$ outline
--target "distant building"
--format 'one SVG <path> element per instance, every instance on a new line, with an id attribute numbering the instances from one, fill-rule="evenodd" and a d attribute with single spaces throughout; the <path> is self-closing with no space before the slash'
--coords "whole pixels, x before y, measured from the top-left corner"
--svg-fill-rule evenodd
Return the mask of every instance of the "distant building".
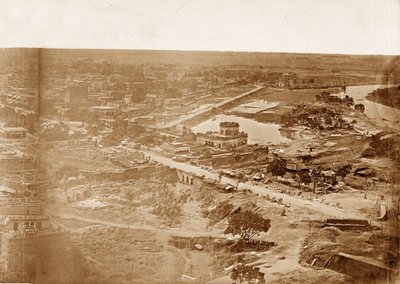
<path id="1" fill-rule="evenodd" d="M 61 98 L 64 104 L 73 105 L 79 105 L 88 103 L 89 96 L 88 87 L 87 85 L 70 85 L 62 92 L 59 98 L 60 100 Z"/>
<path id="2" fill-rule="evenodd" d="M 328 184 L 335 185 L 337 182 L 337 173 L 335 171 L 331 170 L 321 171 L 321 177 L 322 181 Z"/>
<path id="3" fill-rule="evenodd" d="M 18 139 L 25 138 L 28 131 L 25 128 L 21 127 L 4 127 L 0 128 L 0 133 L 2 137 L 12 139 Z"/>
<path id="4" fill-rule="evenodd" d="M 164 153 L 176 156 L 177 155 L 186 155 L 190 153 L 190 147 L 182 143 L 178 142 L 170 142 L 172 143 L 165 144 L 162 148 Z"/>
<path id="5" fill-rule="evenodd" d="M 284 137 L 285 137 L 289 139 L 295 139 L 296 133 L 296 128 L 286 127 L 281 127 L 279 130 L 281 135 Z"/>
<path id="6" fill-rule="evenodd" d="M 119 108 L 116 106 L 93 106 L 92 109 L 92 111 L 100 117 L 103 118 L 115 118 L 117 115 L 119 111 Z"/>
<path id="7" fill-rule="evenodd" d="M 172 98 L 168 99 L 165 99 L 164 104 L 165 109 L 168 110 L 175 110 L 181 108 L 183 105 L 181 100 L 176 98 Z"/>
<path id="8" fill-rule="evenodd" d="M 196 136 L 196 140 L 198 143 L 217 148 L 226 149 L 232 148 L 243 145 L 247 145 L 247 137 L 248 137 L 247 133 L 239 131 L 239 123 L 233 122 L 220 122 L 220 128 L 219 133 L 212 132 L 202 133 L 198 133 Z"/>
<path id="9" fill-rule="evenodd" d="M 155 94 L 146 94 L 146 97 L 145 102 L 149 105 L 158 107 L 162 107 L 164 103 L 162 98 L 159 96 Z"/>

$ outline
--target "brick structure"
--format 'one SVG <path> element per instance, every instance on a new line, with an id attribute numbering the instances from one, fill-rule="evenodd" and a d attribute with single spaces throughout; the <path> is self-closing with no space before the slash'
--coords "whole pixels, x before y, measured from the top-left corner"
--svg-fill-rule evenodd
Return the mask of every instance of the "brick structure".
<path id="1" fill-rule="evenodd" d="M 199 144 L 203 144 L 209 146 L 222 149 L 228 149 L 247 144 L 247 137 L 248 137 L 247 133 L 239 131 L 239 123 L 233 122 L 220 122 L 220 128 L 218 133 L 212 132 L 203 133 L 199 133 L 196 135 L 196 139 Z"/>
<path id="2" fill-rule="evenodd" d="M 69 234 L 55 230 L 51 225 L 48 217 L 42 215 L 42 211 L 38 202 L 34 199 L 20 198 L 7 198 L 0 201 L 0 220 L 3 225 L 1 228 L 0 257 L 0 282 L 25 282 L 36 283 L 37 267 L 40 262 L 39 259 L 41 254 L 40 250 L 52 250 L 54 245 L 61 242 L 62 243 L 69 238 Z"/>

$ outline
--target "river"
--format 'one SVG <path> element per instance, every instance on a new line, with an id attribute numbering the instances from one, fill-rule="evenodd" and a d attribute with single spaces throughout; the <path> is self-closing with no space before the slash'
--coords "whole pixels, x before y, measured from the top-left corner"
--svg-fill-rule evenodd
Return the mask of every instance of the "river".
<path id="1" fill-rule="evenodd" d="M 373 91 L 379 88 L 385 88 L 389 85 L 362 85 L 360 86 L 350 86 L 346 88 L 346 93 L 354 99 L 355 104 L 362 103 L 365 107 L 365 114 L 376 121 L 377 126 L 387 128 L 387 127 L 392 128 L 400 129 L 400 123 L 399 125 L 400 117 L 400 110 L 384 105 L 374 102 L 367 100 L 366 96 Z"/>

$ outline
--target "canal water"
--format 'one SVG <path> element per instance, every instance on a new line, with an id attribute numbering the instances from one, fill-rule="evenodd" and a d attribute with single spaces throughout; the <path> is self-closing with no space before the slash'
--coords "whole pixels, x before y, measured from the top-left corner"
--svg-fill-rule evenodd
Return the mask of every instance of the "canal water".
<path id="1" fill-rule="evenodd" d="M 346 93 L 354 99 L 355 104 L 362 103 L 365 107 L 365 114 L 369 117 L 375 120 L 378 126 L 383 127 L 387 127 L 396 128 L 400 129 L 400 110 L 387 106 L 367 100 L 366 98 L 368 94 L 379 88 L 385 88 L 389 85 L 363 85 L 361 86 L 350 86 L 346 88 Z"/>
<path id="2" fill-rule="evenodd" d="M 197 125 L 192 128 L 193 133 L 204 133 L 208 131 L 218 132 L 220 122 L 229 121 L 238 122 L 240 126 L 240 131 L 248 132 L 248 144 L 258 144 L 260 145 L 285 143 L 291 141 L 281 135 L 279 131 L 280 126 L 278 124 L 266 123 L 261 123 L 251 119 L 233 115 L 225 115 L 221 114 L 216 116 Z M 366 96 L 373 91 L 379 88 L 384 88 L 388 85 L 362 85 L 360 86 L 350 86 L 346 88 L 346 94 L 353 97 L 355 103 L 362 103 L 365 107 L 365 114 L 369 117 L 375 120 L 378 126 L 383 127 L 400 128 L 400 110 L 367 100 Z"/>
<path id="3" fill-rule="evenodd" d="M 261 123 L 254 120 L 237 116 L 231 115 L 225 115 L 221 114 L 216 116 L 213 118 L 205 121 L 193 127 L 192 130 L 195 133 L 204 133 L 208 131 L 218 132 L 220 122 L 230 121 L 233 122 L 238 122 L 240 126 L 240 131 L 248 132 L 248 144 L 252 145 L 256 144 L 263 145 L 274 143 L 272 144 L 278 144 L 290 141 L 281 135 L 279 131 L 280 126 L 277 124 L 265 123 Z"/>

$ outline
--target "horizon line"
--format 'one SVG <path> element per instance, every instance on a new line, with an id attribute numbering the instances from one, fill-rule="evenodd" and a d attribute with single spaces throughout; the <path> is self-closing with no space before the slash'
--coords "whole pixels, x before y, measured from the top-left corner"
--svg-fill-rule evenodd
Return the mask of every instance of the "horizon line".
<path id="1" fill-rule="evenodd" d="M 327 55 L 350 56 L 376 56 L 395 57 L 400 56 L 400 54 L 396 54 L 370 53 L 344 53 L 322 52 L 291 51 L 271 51 L 249 50 L 228 50 L 188 49 L 169 49 L 147 48 L 114 48 L 92 47 L 40 47 L 20 46 L 10 47 L 1 47 L 0 48 L 5 49 L 27 49 L 50 50 L 79 51 L 77 50 L 86 51 L 140 51 L 153 52 L 157 51 L 166 52 L 198 52 L 231 53 L 248 53 L 271 54 L 282 54 L 305 55 Z"/>

